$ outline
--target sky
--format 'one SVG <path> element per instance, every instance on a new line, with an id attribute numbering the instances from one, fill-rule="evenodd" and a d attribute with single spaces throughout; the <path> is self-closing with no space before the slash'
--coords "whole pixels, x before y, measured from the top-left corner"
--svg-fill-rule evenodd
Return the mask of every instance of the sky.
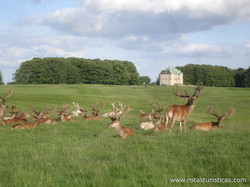
<path id="1" fill-rule="evenodd" d="M 141 76 L 149 76 L 154 82 L 161 71 L 170 66 L 183 66 L 187 64 L 204 64 L 224 66 L 233 69 L 242 68 L 247 69 L 250 65 L 250 0 L 144 0 L 0 0 L 0 70 L 5 83 L 12 82 L 13 75 L 22 62 L 30 60 L 36 57 L 42 58 L 49 57 L 75 57 L 93 59 L 125 60 L 133 62 Z"/>

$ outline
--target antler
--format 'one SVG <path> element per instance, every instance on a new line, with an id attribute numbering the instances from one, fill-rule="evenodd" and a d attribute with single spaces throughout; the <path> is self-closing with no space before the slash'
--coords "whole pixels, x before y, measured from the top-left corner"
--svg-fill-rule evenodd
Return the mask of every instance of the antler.
<path id="1" fill-rule="evenodd" d="M 233 106 L 232 108 L 231 106 L 230 111 L 229 113 L 224 116 L 227 117 L 228 117 L 235 112 L 235 108 Z"/>
<path id="2" fill-rule="evenodd" d="M 153 108 L 153 110 L 159 113 L 161 113 L 163 110 L 163 104 L 161 103 L 156 102 L 158 103 L 151 103 L 151 105 Z M 153 114 L 153 111 L 152 112 Z"/>
<path id="3" fill-rule="evenodd" d="M 190 97 L 186 91 L 185 90 L 185 94 L 180 93 L 178 90 L 178 86 L 176 85 L 173 89 L 174 96 L 175 95 L 179 97 L 182 97 L 186 98 Z"/>
<path id="4" fill-rule="evenodd" d="M 198 97 L 199 97 L 199 94 L 203 93 L 204 87 L 203 85 L 198 85 L 195 89 L 195 91 L 192 97 L 195 97 L 193 96 Z"/>
<path id="5" fill-rule="evenodd" d="M 80 107 L 78 103 L 72 102 L 73 105 L 78 109 L 80 109 Z"/>
<path id="6" fill-rule="evenodd" d="M 9 90 L 7 96 L 4 98 L 0 98 L 0 103 L 1 101 L 2 105 L 5 105 L 6 102 L 9 97 L 11 97 L 12 93 L 12 90 Z"/>
<path id="7" fill-rule="evenodd" d="M 208 106 L 207 110 L 213 115 L 217 117 L 220 116 L 218 114 L 212 111 L 213 110 L 212 106 Z"/>

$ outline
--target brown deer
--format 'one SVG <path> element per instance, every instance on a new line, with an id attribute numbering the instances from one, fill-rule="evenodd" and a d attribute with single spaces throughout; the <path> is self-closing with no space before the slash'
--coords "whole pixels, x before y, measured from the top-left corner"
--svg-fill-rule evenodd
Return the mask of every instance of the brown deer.
<path id="1" fill-rule="evenodd" d="M 102 119 L 99 115 L 100 110 L 105 106 L 105 104 L 101 104 L 99 107 L 98 109 L 98 107 L 99 103 L 95 103 L 92 105 L 92 109 L 93 113 L 92 111 L 92 116 L 87 116 L 87 110 L 83 110 L 83 115 L 82 113 L 83 119 L 84 120 L 88 120 L 86 121 L 91 120 L 102 120 Z"/>
<path id="2" fill-rule="evenodd" d="M 164 116 L 165 115 L 163 115 L 159 113 L 155 115 L 155 117 L 157 120 L 158 121 L 154 122 L 154 131 L 159 132 L 159 131 L 168 130 L 168 128 L 166 128 L 164 122 L 163 123 Z"/>
<path id="3" fill-rule="evenodd" d="M 218 113 L 212 112 L 212 107 L 210 106 L 209 105 L 208 110 L 211 114 L 217 118 L 217 121 L 215 122 L 211 122 L 199 123 L 194 125 L 189 128 L 192 130 L 204 130 L 202 131 L 217 130 L 221 125 L 223 120 L 224 120 L 235 112 L 235 108 L 231 107 L 229 112 L 228 114 L 220 115 L 216 114 Z"/>
<path id="4" fill-rule="evenodd" d="M 70 107 L 69 105 L 63 105 L 60 110 L 56 110 L 57 112 L 57 116 L 59 117 L 58 120 L 62 122 L 69 121 L 76 121 L 74 120 L 76 119 L 72 118 L 72 114 L 70 111 L 69 113 Z"/>
<path id="5" fill-rule="evenodd" d="M 11 108 L 10 114 L 11 112 L 11 117 L 10 118 L 14 119 L 12 118 L 19 119 L 28 120 L 29 117 L 30 119 L 30 114 L 26 112 L 24 112 L 17 110 L 17 108 L 14 104 Z"/>
<path id="6" fill-rule="evenodd" d="M 171 131 L 175 123 L 176 122 L 180 122 L 180 134 L 182 131 L 182 125 L 184 128 L 185 134 L 186 132 L 186 124 L 190 114 L 191 114 L 194 109 L 194 104 L 195 102 L 203 91 L 203 86 L 197 86 L 193 95 L 191 97 L 185 90 L 185 94 L 180 93 L 178 90 L 178 86 L 176 86 L 173 91 L 176 96 L 183 98 L 187 100 L 187 103 L 184 105 L 171 105 L 167 108 L 166 113 L 166 117 L 165 126 L 167 129 L 168 121 L 169 119 L 171 122 L 169 128 L 169 135 L 171 135 Z"/>
<path id="7" fill-rule="evenodd" d="M 21 119 L 17 118 L 15 117 L 17 116 L 13 115 L 10 117 L 9 117 L 6 119 L 4 112 L 4 105 L 1 105 L 0 108 L 0 123 L 4 126 L 5 126 L 12 123 L 24 122 L 28 121 L 25 119 Z"/>
<path id="8" fill-rule="evenodd" d="M 111 120 L 112 122 L 107 126 L 110 128 L 115 128 L 116 131 L 121 138 L 126 138 L 130 136 L 133 136 L 135 133 L 133 129 L 128 127 L 125 127 L 121 125 L 120 118 L 125 116 L 128 112 L 132 110 L 133 109 L 129 106 L 123 106 L 122 109 L 122 114 L 118 112 L 120 111 L 116 109 L 114 111 L 114 113 L 109 113 L 108 116 Z M 126 107 L 126 111 L 124 113 L 124 111 Z M 115 106 L 115 104 L 111 105 L 113 106 L 113 105 Z M 115 108 L 117 107 L 113 107 Z"/>
<path id="9" fill-rule="evenodd" d="M 19 123 L 11 127 L 12 130 L 17 129 L 32 129 L 37 127 L 38 123 L 38 121 L 33 121 L 35 122 L 29 122 Z"/>

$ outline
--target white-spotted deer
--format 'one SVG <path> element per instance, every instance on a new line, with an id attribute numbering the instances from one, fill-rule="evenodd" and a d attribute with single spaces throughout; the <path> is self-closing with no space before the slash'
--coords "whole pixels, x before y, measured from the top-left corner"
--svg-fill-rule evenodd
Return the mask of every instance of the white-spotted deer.
<path id="1" fill-rule="evenodd" d="M 213 110 L 211 106 L 210 107 L 209 105 L 208 110 L 210 113 L 211 114 L 217 118 L 217 121 L 215 122 L 211 122 L 199 123 L 194 125 L 189 128 L 192 130 L 204 130 L 202 131 L 217 130 L 221 125 L 223 120 L 224 120 L 228 117 L 235 112 L 235 108 L 231 107 L 229 113 L 227 114 L 222 115 L 218 115 L 218 114 L 212 111 Z"/>
<path id="2" fill-rule="evenodd" d="M 112 122 L 108 125 L 110 129 L 111 128 L 115 128 L 116 131 L 121 138 L 126 138 L 130 136 L 133 136 L 135 133 L 133 129 L 128 127 L 125 127 L 121 125 L 120 118 L 124 117 L 128 112 L 132 110 L 133 109 L 129 106 L 124 106 L 120 109 L 122 110 L 122 114 L 118 112 L 120 111 L 116 109 L 114 109 L 114 113 L 112 113 L 108 114 L 108 116 L 111 120 Z M 116 104 L 112 104 L 113 107 L 116 108 L 115 105 Z M 126 112 L 125 110 L 126 108 Z"/>
<path id="3" fill-rule="evenodd" d="M 24 119 L 14 118 L 17 116 L 13 115 L 12 116 L 7 118 L 6 120 L 5 118 L 4 109 L 4 105 L 1 105 L 0 108 L 0 123 L 4 126 L 5 126 L 12 123 L 25 122 L 28 120 Z"/>
<path id="4" fill-rule="evenodd" d="M 203 91 L 203 86 L 197 86 L 193 95 L 191 97 L 185 90 L 185 94 L 180 93 L 178 90 L 178 86 L 176 86 L 173 91 L 176 96 L 183 98 L 187 100 L 187 103 L 184 105 L 171 105 L 167 108 L 166 113 L 166 117 L 165 126 L 167 129 L 168 121 L 169 120 L 171 121 L 170 124 L 169 128 L 169 135 L 171 135 L 171 131 L 175 123 L 176 122 L 180 122 L 180 134 L 182 131 L 182 125 L 184 128 L 185 134 L 186 132 L 186 124 L 190 114 L 191 114 L 194 109 L 194 103 L 198 98 Z"/>

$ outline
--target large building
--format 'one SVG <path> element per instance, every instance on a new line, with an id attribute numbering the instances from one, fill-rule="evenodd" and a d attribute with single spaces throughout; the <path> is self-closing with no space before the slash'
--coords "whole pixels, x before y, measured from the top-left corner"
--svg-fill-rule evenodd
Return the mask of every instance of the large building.
<path id="1" fill-rule="evenodd" d="M 159 77 L 160 85 L 183 85 L 183 73 L 179 70 L 172 66 L 170 66 L 165 70 L 164 70 L 161 72 Z"/>

